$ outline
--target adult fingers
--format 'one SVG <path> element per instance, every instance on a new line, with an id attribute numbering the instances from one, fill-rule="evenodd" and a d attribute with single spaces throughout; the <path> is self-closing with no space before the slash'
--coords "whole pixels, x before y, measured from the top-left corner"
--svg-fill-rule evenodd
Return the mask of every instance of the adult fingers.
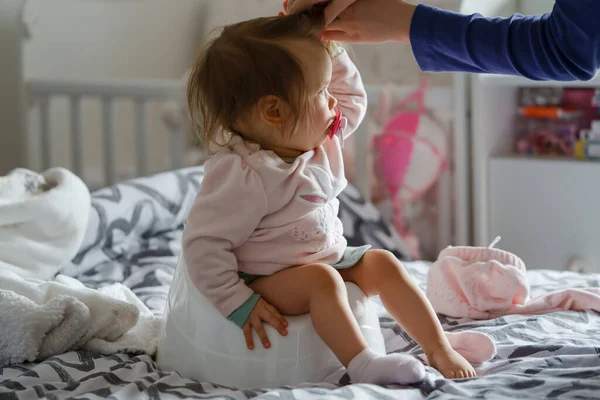
<path id="1" fill-rule="evenodd" d="M 308 9 L 315 3 L 315 0 L 295 0 L 287 4 L 286 11 L 288 15 L 299 13 Z"/>
<path id="2" fill-rule="evenodd" d="M 344 32 L 338 31 L 327 31 L 322 34 L 321 39 L 321 40 L 330 41 L 348 42 L 349 43 L 357 42 L 357 39 L 355 37 Z"/>
<path id="3" fill-rule="evenodd" d="M 324 15 L 325 21 L 325 26 L 329 25 L 343 12 L 352 4 L 357 0 L 332 0 L 329 5 L 325 9 Z"/>

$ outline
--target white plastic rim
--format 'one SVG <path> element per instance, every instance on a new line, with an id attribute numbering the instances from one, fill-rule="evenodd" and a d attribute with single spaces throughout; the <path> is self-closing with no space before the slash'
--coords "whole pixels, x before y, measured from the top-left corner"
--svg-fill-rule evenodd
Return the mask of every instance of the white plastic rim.
<path id="1" fill-rule="evenodd" d="M 223 317 L 194 286 L 189 277 L 183 258 L 180 258 L 168 297 L 165 313 L 166 323 L 158 346 L 157 363 L 163 371 L 176 371 L 186 378 L 239 388 L 275 387 L 321 381 L 342 367 L 338 360 L 315 332 L 309 315 L 286 317 L 289 323 L 287 337 L 281 337 L 271 326 L 265 325 L 272 347 L 266 350 L 259 345 L 253 351 L 247 350 L 241 329 Z M 347 283 L 349 302 L 352 310 L 370 347 L 380 354 L 385 354 L 385 345 L 376 311 L 362 291 L 355 284 Z M 255 332 L 255 343 L 260 343 Z"/>

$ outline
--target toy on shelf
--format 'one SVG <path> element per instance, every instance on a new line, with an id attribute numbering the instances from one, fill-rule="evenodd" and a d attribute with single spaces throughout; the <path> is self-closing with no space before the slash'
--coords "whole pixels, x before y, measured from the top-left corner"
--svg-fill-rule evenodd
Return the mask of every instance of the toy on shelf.
<path id="1" fill-rule="evenodd" d="M 425 96 L 428 83 L 423 79 L 419 88 L 393 106 L 391 97 L 384 92 L 378 104 L 380 120 L 385 121 L 382 129 L 372 139 L 376 177 L 385 189 L 392 203 L 394 226 L 411 250 L 412 256 L 417 260 L 421 255 L 419 241 L 411 226 L 411 221 L 423 217 L 422 213 L 428 208 L 426 198 L 428 192 L 434 187 L 447 164 L 448 133 L 425 106 Z"/>
<path id="2" fill-rule="evenodd" d="M 541 107 L 558 106 L 562 103 L 563 90 L 562 88 L 550 87 L 525 87 L 519 89 L 519 104 L 522 106 L 537 106 Z"/>
<path id="3" fill-rule="evenodd" d="M 590 130 L 583 130 L 579 132 L 579 136 L 574 148 L 575 156 L 580 159 L 585 159 L 600 160 L 600 120 L 595 120 L 591 122 Z"/>
<path id="4" fill-rule="evenodd" d="M 594 93 L 594 95 L 592 99 L 592 106 L 598 108 L 600 108 L 600 93 L 600 89 L 596 89 Z M 598 111 L 600 112 L 600 109 Z"/>
<path id="5" fill-rule="evenodd" d="M 596 160 L 600 160 L 600 89 L 589 89 L 584 92 L 577 92 L 581 98 L 582 105 L 585 109 L 586 119 L 587 124 L 585 129 L 580 130 L 575 146 L 575 156 L 580 159 Z"/>
<path id="6" fill-rule="evenodd" d="M 579 120 L 577 117 L 565 119 L 547 119 L 520 117 L 518 123 L 519 138 L 517 141 L 517 153 L 536 155 L 550 155 L 555 156 L 559 155 L 570 156 L 574 156 L 574 148 L 580 129 Z"/>
<path id="7" fill-rule="evenodd" d="M 586 88 L 568 88 L 564 89 L 552 88 L 522 88 L 519 93 L 519 109 L 516 127 L 517 133 L 516 152 L 526 154 L 560 156 L 572 157 L 576 155 L 580 157 L 585 153 L 582 149 L 587 147 L 582 144 L 576 149 L 578 142 L 582 140 L 589 141 L 598 136 L 600 140 L 600 128 L 596 134 L 594 129 L 590 128 L 594 120 L 600 119 L 598 112 L 598 106 L 600 106 L 600 91 Z"/>
<path id="8" fill-rule="evenodd" d="M 566 88 L 563 93 L 561 106 L 575 108 L 582 112 L 581 123 L 581 129 L 589 129 L 592 121 L 600 119 L 600 114 L 598 109 L 598 105 L 595 105 L 596 100 L 597 90 L 593 88 Z"/>

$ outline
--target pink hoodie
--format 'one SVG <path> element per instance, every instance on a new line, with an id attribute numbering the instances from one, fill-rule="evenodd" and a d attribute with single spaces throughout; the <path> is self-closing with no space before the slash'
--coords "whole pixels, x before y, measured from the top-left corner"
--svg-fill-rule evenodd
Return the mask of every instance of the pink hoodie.
<path id="1" fill-rule="evenodd" d="M 340 260 L 347 245 L 343 234 L 341 222 L 338 217 L 339 202 L 336 198 L 346 186 L 341 148 L 343 139 L 355 131 L 366 113 L 367 99 L 359 72 L 344 50 L 333 61 L 333 71 L 329 91 L 338 101 L 338 107 L 347 120 L 343 134 L 325 142 L 322 146 L 301 155 L 292 163 L 287 163 L 271 151 L 261 150 L 258 145 L 246 142 L 236 135 L 228 147 L 221 150 L 205 163 L 205 175 L 183 233 L 183 255 L 193 282 L 200 292 L 207 297 L 224 316 L 228 316 L 253 295 L 253 291 L 239 278 L 238 271 L 259 275 L 270 275 L 288 267 L 316 263 L 334 264 Z"/>

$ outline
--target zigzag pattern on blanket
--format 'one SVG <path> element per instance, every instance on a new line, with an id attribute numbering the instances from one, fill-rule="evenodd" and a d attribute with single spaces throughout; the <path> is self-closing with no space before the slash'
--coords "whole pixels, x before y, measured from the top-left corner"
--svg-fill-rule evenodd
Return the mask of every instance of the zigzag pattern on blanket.
<path id="1" fill-rule="evenodd" d="M 489 333 L 497 342 L 501 342 L 502 351 L 482 372 L 479 379 L 450 382 L 440 378 L 425 381 L 418 385 L 403 388 L 354 385 L 346 386 L 348 379 L 337 374 L 323 384 L 290 388 L 284 388 L 241 390 L 185 379 L 175 372 L 161 372 L 150 356 L 119 354 L 107 357 L 82 351 L 69 353 L 46 360 L 39 364 L 0 367 L 0 397 L 6 393 L 9 399 L 26 400 L 34 396 L 58 399 L 94 399 L 100 397 L 118 400 L 144 399 L 150 396 L 155 399 L 190 398 L 227 398 L 244 400 L 262 396 L 275 398 L 304 399 L 329 398 L 333 399 L 398 398 L 406 399 L 443 398 L 489 398 L 500 391 L 502 398 L 522 398 L 541 399 L 558 397 L 588 399 L 595 399 L 600 389 L 596 332 L 600 329 L 600 319 L 592 313 L 564 312 L 551 315 L 525 316 L 510 316 L 489 321 L 458 320 L 440 317 L 446 330 L 477 329 Z M 420 356 L 420 350 L 390 317 L 381 318 L 389 352 L 399 351 Z M 547 273 L 535 274 L 535 293 L 540 294 L 550 285 L 566 280 L 569 285 L 580 286 L 600 283 L 600 276 L 586 277 L 571 274 Z M 427 265 L 407 266 L 423 288 L 426 281 Z M 157 257 L 154 262 L 161 263 L 163 273 L 174 267 Z M 567 322 L 571 329 L 561 334 Z"/>

